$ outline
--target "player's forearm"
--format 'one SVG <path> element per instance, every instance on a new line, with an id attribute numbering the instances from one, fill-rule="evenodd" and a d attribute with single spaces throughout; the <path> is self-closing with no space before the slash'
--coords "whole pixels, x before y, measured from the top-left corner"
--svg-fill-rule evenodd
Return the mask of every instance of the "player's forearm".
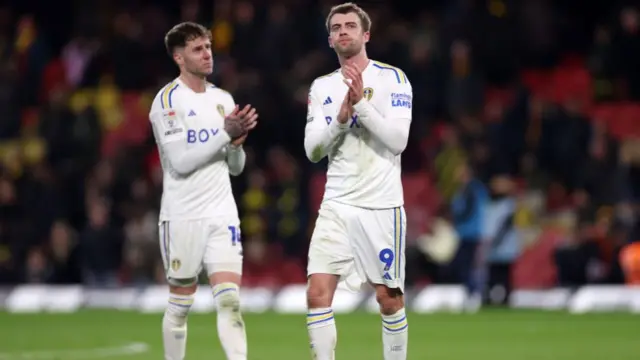
<path id="1" fill-rule="evenodd" d="M 395 155 L 401 154 L 407 146 L 410 126 L 410 119 L 386 119 L 367 101 L 363 99 L 354 105 L 354 109 L 358 112 L 358 122 L 367 129 L 374 136 L 381 142 Z"/>
<path id="2" fill-rule="evenodd" d="M 349 125 L 339 123 L 338 121 L 333 121 L 327 126 L 319 129 L 317 128 L 307 128 L 305 132 L 304 146 L 308 159 L 312 162 L 318 162 L 327 155 L 337 138 Z"/>
<path id="3" fill-rule="evenodd" d="M 212 158 L 228 145 L 231 139 L 226 132 L 220 131 L 216 136 L 212 136 L 208 142 L 200 143 L 196 146 L 188 147 L 186 141 L 179 141 L 168 143 L 163 146 L 163 150 L 173 170 L 180 175 L 187 175 L 197 170 L 210 162 Z"/>
<path id="4" fill-rule="evenodd" d="M 246 154 L 241 146 L 229 145 L 226 160 L 229 169 L 229 173 L 233 176 L 237 176 L 241 174 L 244 168 L 246 161 Z"/>

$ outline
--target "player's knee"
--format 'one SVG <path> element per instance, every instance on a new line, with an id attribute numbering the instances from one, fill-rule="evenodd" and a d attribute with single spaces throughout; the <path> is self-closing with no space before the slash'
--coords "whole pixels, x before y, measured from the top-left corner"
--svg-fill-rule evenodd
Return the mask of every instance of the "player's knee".
<path id="1" fill-rule="evenodd" d="M 214 286 L 213 293 L 215 304 L 218 311 L 240 312 L 240 302 L 239 289 L 238 285 L 234 283 L 229 282 L 227 283 L 222 283 Z"/>
<path id="2" fill-rule="evenodd" d="M 323 286 L 319 284 L 310 283 L 307 289 L 307 304 L 309 309 L 318 308 L 331 307 L 332 297 L 331 289 L 327 286 Z"/>
<path id="3" fill-rule="evenodd" d="M 169 297 L 168 304 L 166 311 L 166 315 L 175 322 L 179 323 L 183 323 L 187 316 L 194 301 L 194 294 L 182 294 L 170 293 Z"/>
<path id="4" fill-rule="evenodd" d="M 381 313 L 385 315 L 390 315 L 394 314 L 398 311 L 404 307 L 404 297 L 402 292 L 398 289 L 392 289 L 385 287 L 387 286 L 379 285 L 376 288 L 376 299 L 379 305 Z"/>
<path id="5" fill-rule="evenodd" d="M 197 277 L 191 277 L 189 278 L 168 278 L 168 282 L 170 287 L 170 292 L 174 293 L 186 295 L 194 293 L 197 287 Z"/>
<path id="6" fill-rule="evenodd" d="M 170 292 L 166 314 L 177 322 L 181 322 L 184 320 L 178 320 L 186 318 L 194 301 L 194 294 L 197 289 L 197 286 L 192 279 L 169 279 L 168 281 L 170 285 Z"/>
<path id="7" fill-rule="evenodd" d="M 336 275 L 326 274 L 312 274 L 309 278 L 307 289 L 307 304 L 309 309 L 331 307 L 334 294 L 337 286 L 338 278 Z"/>

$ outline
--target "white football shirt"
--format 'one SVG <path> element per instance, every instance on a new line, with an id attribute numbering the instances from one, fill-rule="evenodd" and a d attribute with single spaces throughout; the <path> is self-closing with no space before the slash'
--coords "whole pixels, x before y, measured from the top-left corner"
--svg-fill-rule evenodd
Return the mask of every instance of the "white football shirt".
<path id="1" fill-rule="evenodd" d="M 234 98 L 227 92 L 208 83 L 204 93 L 195 93 L 180 80 L 176 79 L 160 90 L 153 101 L 149 117 L 153 126 L 155 139 L 159 149 L 161 164 L 163 171 L 163 190 L 160 214 L 160 221 L 201 219 L 220 216 L 237 217 L 238 213 L 231 187 L 227 155 L 232 152 L 229 146 L 230 138 L 223 129 L 225 114 L 229 114 L 235 106 Z M 172 163 L 170 151 L 179 149 L 186 154 L 196 156 L 182 156 L 179 161 L 174 155 Z"/>
<path id="2" fill-rule="evenodd" d="M 401 206 L 404 204 L 401 176 L 401 154 L 407 144 L 412 114 L 412 88 L 404 72 L 395 67 L 371 60 L 363 71 L 364 99 L 353 107 L 354 112 L 346 124 L 339 124 L 336 119 L 348 88 L 344 82 L 345 78 L 340 70 L 316 79 L 311 86 L 308 103 L 307 124 L 305 130 L 305 148 L 308 158 L 313 162 L 320 161 L 324 156 L 328 156 L 328 169 L 324 200 L 332 200 L 349 205 L 372 209 L 383 209 Z"/>

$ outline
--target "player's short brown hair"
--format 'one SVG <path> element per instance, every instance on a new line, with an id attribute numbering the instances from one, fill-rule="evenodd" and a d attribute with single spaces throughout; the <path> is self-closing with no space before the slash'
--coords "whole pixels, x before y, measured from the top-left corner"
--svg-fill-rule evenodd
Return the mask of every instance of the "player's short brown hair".
<path id="1" fill-rule="evenodd" d="M 211 39 L 211 33 L 208 29 L 201 25 L 193 22 L 183 22 L 173 27 L 165 36 L 164 42 L 167 51 L 170 56 L 172 55 L 176 48 L 180 48 L 185 47 L 187 42 L 200 37 L 206 37 Z"/>
<path id="2" fill-rule="evenodd" d="M 367 13 L 360 7 L 354 3 L 349 2 L 334 6 L 333 6 L 330 11 L 326 19 L 326 28 L 329 33 L 331 31 L 330 27 L 331 25 L 330 21 L 335 14 L 344 14 L 355 13 L 360 20 L 363 31 L 367 32 L 371 30 L 371 26 L 372 24 L 371 19 Z"/>

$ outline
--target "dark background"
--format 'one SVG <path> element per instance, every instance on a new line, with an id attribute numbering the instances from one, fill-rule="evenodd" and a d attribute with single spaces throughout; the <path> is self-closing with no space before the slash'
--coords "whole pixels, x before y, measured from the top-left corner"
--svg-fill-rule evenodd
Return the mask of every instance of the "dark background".
<path id="1" fill-rule="evenodd" d="M 261 122 L 247 142 L 248 161 L 243 175 L 234 180 L 236 199 L 241 210 L 245 252 L 245 283 L 276 285 L 305 281 L 306 252 L 322 186 L 323 165 L 310 164 L 303 152 L 307 89 L 314 78 L 338 68 L 336 57 L 328 47 L 324 19 L 333 1 L 141 1 L 72 1 L 8 1 L 0 10 L 0 283 L 82 283 L 105 286 L 164 281 L 157 241 L 157 218 L 161 181 L 157 153 L 147 118 L 150 102 L 159 89 L 178 74 L 163 46 L 163 36 L 177 21 L 199 21 L 212 29 L 215 58 L 214 83 L 232 93 L 239 104 L 250 103 L 259 109 Z M 374 21 L 368 56 L 404 69 L 414 88 L 414 115 L 409 145 L 402 157 L 409 224 L 408 240 L 408 284 L 460 281 L 457 261 L 438 264 L 420 249 L 418 235 L 432 231 L 434 218 L 459 226 L 454 199 L 458 198 L 469 212 L 491 212 L 491 205 L 510 204 L 514 210 L 492 227 L 503 230 L 489 234 L 479 228 L 478 268 L 489 269 L 490 279 L 520 288 L 624 282 L 617 255 L 621 247 L 637 238 L 638 182 L 640 115 L 640 34 L 638 9 L 623 1 L 463 0 L 417 2 L 359 1 Z M 487 194 L 486 201 L 469 203 L 473 189 Z M 467 166 L 473 187 L 458 176 Z M 501 253 L 500 243 L 512 250 Z"/>

